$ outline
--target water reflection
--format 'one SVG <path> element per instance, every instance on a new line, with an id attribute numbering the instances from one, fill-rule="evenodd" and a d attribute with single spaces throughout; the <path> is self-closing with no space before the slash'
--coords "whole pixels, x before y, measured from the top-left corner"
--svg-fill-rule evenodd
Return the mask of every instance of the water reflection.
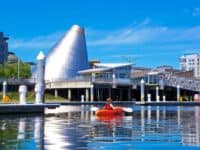
<path id="1" fill-rule="evenodd" d="M 150 106 L 147 107 L 143 106 L 134 106 L 134 112 L 132 115 L 121 117 L 122 116 L 112 117 L 95 117 L 94 112 L 88 111 L 91 109 L 87 106 L 81 106 L 67 113 L 58 113 L 54 115 L 18 115 L 10 116 L 12 115 L 0 116 L 0 148 L 5 150 L 16 149 L 43 149 L 52 150 L 57 149 L 61 150 L 72 149 L 148 149 L 168 148 L 172 149 L 200 149 L 200 107 L 180 107 L 182 106 L 174 107 Z M 64 109 L 73 108 L 69 106 Z"/>
<path id="2" fill-rule="evenodd" d="M 42 149 L 43 147 L 43 143 L 41 143 L 43 138 L 42 132 L 40 131 L 38 132 L 36 131 L 42 129 L 43 125 L 42 126 L 43 121 L 41 119 L 43 119 L 43 117 L 40 117 L 40 119 L 37 123 L 34 123 L 34 120 L 35 116 L 20 115 L 16 115 L 12 116 L 13 115 L 2 116 L 1 114 L 0 119 L 0 124 L 1 128 L 0 133 L 0 148 L 4 150 L 16 149 Z M 34 125 L 36 125 L 35 129 L 34 126 Z M 36 137 L 33 136 L 35 135 Z"/>

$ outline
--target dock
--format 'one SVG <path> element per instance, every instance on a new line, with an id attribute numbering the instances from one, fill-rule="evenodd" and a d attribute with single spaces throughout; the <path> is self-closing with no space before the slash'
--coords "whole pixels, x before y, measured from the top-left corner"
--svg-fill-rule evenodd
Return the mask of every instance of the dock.
<path id="1" fill-rule="evenodd" d="M 163 101 L 158 102 L 154 101 L 148 102 L 144 101 L 146 102 L 134 101 L 112 101 L 113 105 L 127 105 L 144 106 L 200 106 L 200 102 L 187 101 L 181 102 L 175 101 L 171 101 L 161 102 Z M 51 104 L 68 105 L 104 105 L 105 103 L 105 101 L 92 101 L 94 102 L 89 101 L 85 102 L 75 101 L 72 101 L 68 102 L 54 102 L 48 103 L 46 104 Z"/>
<path id="2" fill-rule="evenodd" d="M 54 109 L 60 106 L 60 104 L 1 104 L 0 107 L 0 114 L 15 114 L 30 113 L 44 113 L 45 108 L 52 109 Z"/>

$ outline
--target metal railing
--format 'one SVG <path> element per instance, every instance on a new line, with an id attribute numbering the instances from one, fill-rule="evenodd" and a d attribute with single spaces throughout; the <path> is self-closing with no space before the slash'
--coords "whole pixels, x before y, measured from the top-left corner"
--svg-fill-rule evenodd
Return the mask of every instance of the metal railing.
<path id="1" fill-rule="evenodd" d="M 189 78 L 181 77 L 174 75 L 169 76 L 171 77 L 165 78 L 164 79 L 164 84 L 168 86 L 175 87 L 177 87 L 179 84 L 180 88 L 193 91 L 199 92 L 200 90 L 200 80 L 198 80 L 193 78 Z"/>
<path id="2" fill-rule="evenodd" d="M 199 92 L 200 90 L 200 80 L 193 78 L 191 78 L 181 77 L 171 73 L 165 72 L 164 74 L 163 72 L 161 76 L 158 73 L 158 76 L 160 76 L 158 79 L 158 82 L 154 84 L 160 85 L 161 81 L 163 82 L 164 86 L 168 86 L 176 88 L 178 86 L 183 89 L 184 89 L 192 91 Z M 140 83 L 141 79 L 145 79 L 145 75 L 144 77 L 137 78 L 132 80 L 132 84 L 135 85 L 140 85 Z M 146 84 L 148 85 L 147 81 Z"/>

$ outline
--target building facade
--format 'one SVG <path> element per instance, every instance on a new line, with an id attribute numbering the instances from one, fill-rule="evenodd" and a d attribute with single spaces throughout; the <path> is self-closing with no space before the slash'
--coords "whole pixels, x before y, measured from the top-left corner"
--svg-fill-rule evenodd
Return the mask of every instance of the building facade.
<path id="1" fill-rule="evenodd" d="M 48 81 L 61 81 L 70 79 L 74 78 L 78 75 L 77 72 L 89 68 L 88 61 L 88 60 L 85 37 L 84 29 L 81 27 L 77 25 L 73 25 L 70 30 L 66 32 L 64 36 L 57 43 L 48 54 L 46 59 L 45 80 Z"/>
<path id="2" fill-rule="evenodd" d="M 184 71 L 193 71 L 194 75 L 194 77 L 195 77 L 199 78 L 200 76 L 200 54 L 196 53 L 192 54 L 186 54 L 180 57 L 180 69 Z"/>
<path id="3" fill-rule="evenodd" d="M 0 32 L 0 63 L 3 63 L 7 61 L 8 55 L 8 45 L 7 41 L 9 38 L 4 36 L 3 32 Z"/>

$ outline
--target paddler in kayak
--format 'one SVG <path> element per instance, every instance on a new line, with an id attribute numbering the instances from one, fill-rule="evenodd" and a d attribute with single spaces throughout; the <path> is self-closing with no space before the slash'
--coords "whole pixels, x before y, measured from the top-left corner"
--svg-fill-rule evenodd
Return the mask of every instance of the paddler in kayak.
<path id="1" fill-rule="evenodd" d="M 112 110 L 114 109 L 114 106 L 112 104 L 112 99 L 111 98 L 107 98 L 106 100 L 106 104 L 104 105 L 103 109 Z"/>

